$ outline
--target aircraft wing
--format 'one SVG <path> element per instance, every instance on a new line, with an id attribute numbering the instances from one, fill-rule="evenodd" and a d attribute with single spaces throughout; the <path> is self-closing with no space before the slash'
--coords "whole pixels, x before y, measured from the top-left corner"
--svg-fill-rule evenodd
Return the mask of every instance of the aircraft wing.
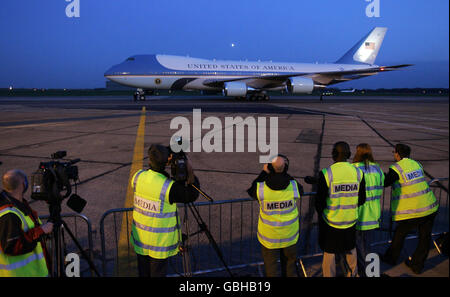
<path id="1" fill-rule="evenodd" d="M 325 86 L 341 82 L 357 79 L 376 74 L 380 72 L 392 71 L 404 67 L 412 66 L 412 64 L 400 64 L 402 65 L 383 66 L 354 70 L 332 71 L 309 73 L 295 73 L 276 75 L 269 74 L 269 75 L 252 76 L 229 79 L 213 79 L 205 80 L 202 84 L 213 87 L 223 87 L 223 84 L 227 82 L 238 81 L 249 81 L 251 85 L 256 83 L 260 86 L 263 81 L 266 86 L 263 88 L 271 88 L 283 85 L 289 77 L 304 76 L 313 79 L 316 84 L 324 85 Z"/>

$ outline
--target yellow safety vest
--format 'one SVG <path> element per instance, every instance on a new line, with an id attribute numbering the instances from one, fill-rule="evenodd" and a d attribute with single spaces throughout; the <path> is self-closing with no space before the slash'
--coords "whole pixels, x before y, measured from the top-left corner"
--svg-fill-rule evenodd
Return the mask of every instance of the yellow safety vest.
<path id="1" fill-rule="evenodd" d="M 39 241 L 33 251 L 22 255 L 13 256 L 5 254 L 0 249 L 0 277 L 45 277 L 49 275 L 42 245 Z M 26 215 L 17 208 L 12 206 L 10 207 L 6 207 L 0 210 L 0 217 L 6 214 L 11 213 L 16 215 L 20 218 L 22 225 L 22 230 L 25 232 L 35 227 L 35 225 L 31 217 Z M 39 219 L 37 220 L 41 223 Z"/>
<path id="2" fill-rule="evenodd" d="M 130 240 L 137 254 L 144 255 L 159 259 L 165 259 L 175 255 L 179 252 L 180 227 L 176 204 L 169 204 L 169 193 L 174 181 L 161 174 L 151 170 L 139 170 L 133 177 L 134 199 L 133 220 Z"/>
<path id="3" fill-rule="evenodd" d="M 297 243 L 299 235 L 299 220 L 298 211 L 295 199 L 300 199 L 299 190 L 295 181 L 291 179 L 289 186 L 283 190 L 273 190 L 268 187 L 264 181 L 257 184 L 257 197 L 259 201 L 260 207 L 257 236 L 260 243 L 266 248 L 271 249 L 285 248 Z"/>
<path id="4" fill-rule="evenodd" d="M 363 205 L 358 207 L 358 219 L 356 225 L 356 230 L 369 230 L 379 228 L 379 221 L 381 214 L 381 199 L 383 194 L 384 184 L 384 174 L 378 163 L 369 162 L 368 166 L 363 162 L 362 162 L 352 164 L 363 171 L 364 175 L 366 190 L 366 201 Z"/>
<path id="5" fill-rule="evenodd" d="M 329 168 L 324 168 L 322 172 L 325 178 L 329 191 L 327 199 L 327 206 L 324 210 L 322 216 L 326 223 L 334 228 L 343 229 L 349 228 L 356 224 L 358 216 L 358 197 L 359 187 L 362 176 L 362 171 L 351 164 L 347 162 L 340 162 L 332 164 Z"/>
<path id="6" fill-rule="evenodd" d="M 425 179 L 422 166 L 417 162 L 408 158 L 404 158 L 390 167 L 392 169 L 398 174 L 399 178 L 392 186 L 391 212 L 393 221 L 397 221 L 427 216 L 437 211 L 439 204 Z"/>

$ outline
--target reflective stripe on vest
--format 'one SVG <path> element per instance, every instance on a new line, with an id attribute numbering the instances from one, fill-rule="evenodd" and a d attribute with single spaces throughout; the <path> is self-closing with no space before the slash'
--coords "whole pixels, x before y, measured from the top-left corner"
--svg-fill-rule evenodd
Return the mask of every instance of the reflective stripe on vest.
<path id="1" fill-rule="evenodd" d="M 379 221 L 381 214 L 381 199 L 384 187 L 384 174 L 380 167 L 377 163 L 370 162 L 367 166 L 364 162 L 360 162 L 352 164 L 363 171 L 366 187 L 366 201 L 363 205 L 358 207 L 358 219 L 356 225 L 356 230 L 369 230 L 379 228 Z"/>
<path id="2" fill-rule="evenodd" d="M 323 212 L 322 216 L 326 223 L 334 228 L 343 229 L 351 227 L 356 223 L 358 215 L 357 206 L 358 208 L 358 199 L 359 187 L 362 176 L 361 170 L 346 162 L 339 162 L 332 165 L 328 168 L 324 168 L 322 172 L 324 176 L 329 190 L 327 200 L 327 205 Z"/>
<path id="3" fill-rule="evenodd" d="M 159 259 L 165 259 L 178 253 L 178 249 L 180 233 L 180 227 L 176 204 L 169 204 L 169 194 L 173 181 L 161 174 L 151 170 L 145 171 L 141 170 L 136 173 L 132 180 L 134 191 L 134 199 L 133 218 L 131 236 L 130 240 L 134 247 L 136 253 L 142 255 L 147 255 Z"/>
<path id="4" fill-rule="evenodd" d="M 286 189 L 277 191 L 271 189 L 263 182 L 257 183 L 257 196 L 260 206 L 260 211 L 258 225 L 258 230 L 257 234 L 259 242 L 265 247 L 269 249 L 285 248 L 294 244 L 298 241 L 299 231 L 299 220 L 298 211 L 295 199 L 300 199 L 299 190 L 295 181 L 291 180 L 289 185 Z"/>
<path id="5" fill-rule="evenodd" d="M 35 249 L 31 252 L 21 255 L 13 256 L 5 254 L 0 249 L 0 277 L 43 277 L 48 276 L 47 264 L 44 255 L 42 246 L 40 242 L 37 242 Z M 35 227 L 33 220 L 18 209 L 13 207 L 6 207 L 0 210 L 0 217 L 8 213 L 12 213 L 18 216 L 21 222 L 23 231 L 25 232 Z"/>
<path id="6" fill-rule="evenodd" d="M 391 166 L 390 168 L 398 174 L 399 180 L 394 183 L 392 187 L 391 209 L 392 215 L 392 219 L 396 221 L 421 217 L 426 216 L 437 211 L 439 204 L 425 179 L 422 167 L 418 162 L 408 158 L 403 158 L 403 159 Z"/>

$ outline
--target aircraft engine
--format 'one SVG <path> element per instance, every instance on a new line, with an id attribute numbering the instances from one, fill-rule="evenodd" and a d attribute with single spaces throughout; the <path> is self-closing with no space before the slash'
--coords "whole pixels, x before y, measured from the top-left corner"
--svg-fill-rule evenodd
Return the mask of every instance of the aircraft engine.
<path id="1" fill-rule="evenodd" d="M 299 94 L 308 93 L 308 94 L 312 93 L 312 92 L 314 88 L 314 82 L 311 78 L 299 77 L 292 77 L 287 80 L 286 91 L 292 94 Z"/>
<path id="2" fill-rule="evenodd" d="M 226 96 L 235 97 L 239 97 L 246 96 L 247 92 L 247 85 L 243 82 L 227 82 L 224 84 L 223 95 Z"/>

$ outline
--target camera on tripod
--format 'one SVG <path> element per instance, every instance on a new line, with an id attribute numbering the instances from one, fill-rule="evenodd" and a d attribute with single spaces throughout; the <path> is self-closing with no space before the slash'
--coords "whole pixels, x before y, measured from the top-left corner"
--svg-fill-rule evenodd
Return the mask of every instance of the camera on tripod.
<path id="1" fill-rule="evenodd" d="M 63 158 L 67 155 L 66 151 L 59 151 L 51 154 L 52 161 L 45 162 L 41 162 L 38 169 L 31 177 L 32 191 L 31 198 L 35 200 L 39 200 L 47 202 L 49 209 L 49 219 L 54 225 L 51 238 L 52 269 L 51 275 L 55 277 L 60 277 L 64 275 L 65 269 L 65 254 L 66 248 L 64 238 L 64 229 L 69 234 L 79 251 L 88 262 L 91 269 L 99 276 L 99 274 L 90 258 L 82 248 L 78 241 L 73 234 L 69 227 L 64 221 L 61 214 L 61 203 L 65 198 L 70 197 L 67 201 L 67 206 L 80 214 L 87 202 L 76 194 L 77 184 L 79 180 L 78 171 L 78 167 L 74 165 L 81 160 L 76 159 L 65 162 L 57 160 Z M 72 191 L 71 181 L 74 181 L 75 193 L 71 195 Z"/>
<path id="2" fill-rule="evenodd" d="M 66 151 L 58 151 L 50 155 L 53 161 L 41 162 L 37 171 L 33 173 L 31 180 L 32 188 L 31 199 L 44 201 L 51 205 L 55 205 L 60 204 L 63 200 L 71 195 L 72 191 L 71 181 L 73 181 L 76 189 L 76 183 L 79 179 L 78 172 L 78 167 L 73 165 L 80 161 L 80 159 L 69 160 L 68 162 L 57 161 L 63 158 L 67 155 Z M 71 196 L 67 202 L 67 205 L 76 212 L 81 212 L 87 202 L 75 193 Z M 60 193 L 64 191 L 66 193 Z"/>
<path id="3" fill-rule="evenodd" d="M 185 154 L 181 148 L 178 152 L 174 152 L 172 149 L 172 145 L 171 145 L 167 147 L 169 151 L 171 158 L 169 162 L 169 164 L 171 168 L 171 175 L 173 179 L 177 181 L 184 182 L 188 179 L 187 159 L 186 154 Z M 182 137 L 180 136 L 176 136 L 172 139 L 177 143 L 178 146 L 182 146 Z"/>

